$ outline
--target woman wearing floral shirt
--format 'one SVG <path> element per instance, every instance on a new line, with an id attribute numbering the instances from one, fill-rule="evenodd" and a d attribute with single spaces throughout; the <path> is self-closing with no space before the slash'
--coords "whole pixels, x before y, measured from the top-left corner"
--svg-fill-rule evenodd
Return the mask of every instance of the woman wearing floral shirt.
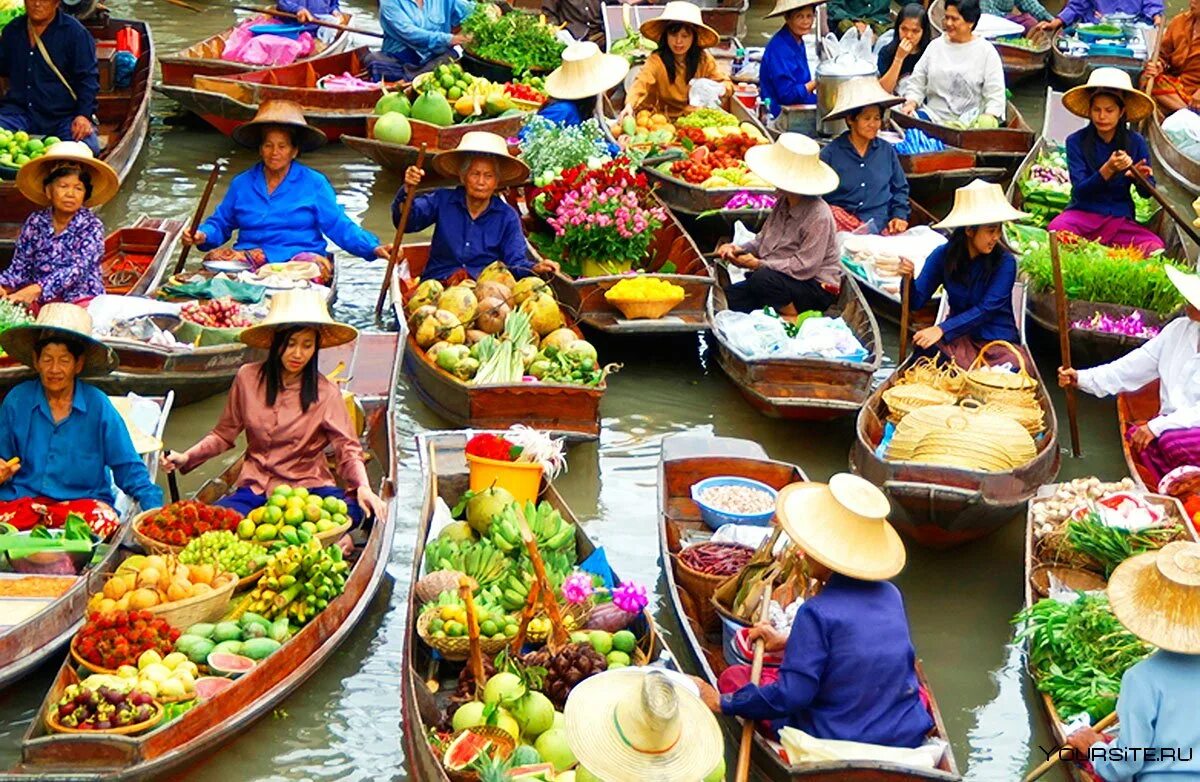
<path id="1" fill-rule="evenodd" d="M 32 213 L 21 228 L 11 265 L 0 276 L 0 288 L 9 300 L 35 307 L 51 301 L 84 302 L 105 292 L 100 267 L 105 241 L 104 225 L 89 207 L 98 206 L 111 198 L 119 186 L 116 174 L 108 165 L 93 158 L 90 149 L 78 142 L 59 142 L 51 147 L 44 156 L 24 165 L 17 176 L 17 186 L 25 197 L 45 208 Z"/>

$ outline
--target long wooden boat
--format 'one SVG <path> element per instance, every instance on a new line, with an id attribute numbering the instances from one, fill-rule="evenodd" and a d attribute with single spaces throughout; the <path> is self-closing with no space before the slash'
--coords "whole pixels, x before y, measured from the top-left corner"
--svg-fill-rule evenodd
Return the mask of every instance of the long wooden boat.
<path id="1" fill-rule="evenodd" d="M 1128 73 L 1133 83 L 1137 84 L 1145 65 L 1145 60 L 1137 57 L 1106 55 L 1091 55 L 1077 56 L 1066 53 L 1060 49 L 1060 41 L 1066 37 L 1064 32 L 1060 30 L 1055 35 L 1052 41 L 1050 52 L 1050 72 L 1062 83 L 1071 86 L 1085 83 L 1094 69 L 1102 67 L 1115 67 Z M 1153 51 L 1153 31 L 1146 36 L 1148 42 L 1147 51 Z"/>
<path id="2" fill-rule="evenodd" d="M 696 605 L 704 596 L 693 596 L 680 580 L 673 555 L 679 552 L 689 535 L 708 532 L 691 494 L 691 486 L 703 479 L 730 475 L 757 480 L 776 489 L 807 478 L 797 466 L 770 459 L 758 443 L 730 438 L 677 434 L 664 438 L 659 469 L 659 534 L 668 603 L 678 619 L 684 641 L 675 648 L 687 670 L 699 670 L 701 676 L 716 687 L 719 674 L 726 668 L 720 622 L 704 620 Z M 936 700 L 918 664 L 918 676 L 929 695 L 929 710 L 935 725 L 930 736 L 945 741 L 947 749 L 936 769 L 924 770 L 891 763 L 864 761 L 830 761 L 788 764 L 759 732 L 755 732 L 751 758 L 753 779 L 835 782 L 854 779 L 863 782 L 913 782 L 917 780 L 959 780 L 959 775 Z M 742 730 L 739 721 L 721 720 L 732 742 L 739 742 Z"/>
<path id="3" fill-rule="evenodd" d="M 1143 130 L 1158 168 L 1163 171 L 1177 184 L 1192 196 L 1200 194 L 1200 162 L 1190 157 L 1180 150 L 1163 131 L 1158 113 L 1156 112 L 1144 121 Z"/>
<path id="4" fill-rule="evenodd" d="M 416 343 L 407 326 L 398 282 L 394 279 L 391 291 L 395 318 L 406 343 L 402 364 L 403 374 L 423 402 L 441 417 L 458 427 L 506 429 L 517 422 L 571 439 L 593 440 L 599 437 L 600 426 L 599 403 L 606 389 L 606 382 L 594 387 L 554 383 L 477 384 L 466 383 L 438 366 Z M 419 276 L 428 259 L 429 244 L 405 244 L 404 249 L 411 276 Z M 567 312 L 569 326 L 573 324 Z"/>
<path id="5" fill-rule="evenodd" d="M 194 76 L 228 76 L 260 70 L 261 66 L 221 59 L 229 38 L 235 28 L 231 27 L 177 52 L 159 57 L 162 85 L 190 87 Z M 337 31 L 334 40 L 328 43 L 317 42 L 315 51 L 310 55 L 295 61 L 299 63 L 308 63 L 342 51 L 347 48 L 352 36 L 344 31 Z M 339 12 L 340 24 L 349 26 L 351 18 L 350 14 Z M 259 23 L 267 24 L 277 20 L 273 17 L 263 15 L 256 18 Z"/>
<path id="6" fill-rule="evenodd" d="M 1014 470 L 1003 472 L 988 472 L 945 466 L 884 460 L 877 451 L 884 432 L 888 411 L 881 395 L 919 358 L 914 353 L 871 396 L 858 415 L 855 441 L 850 456 L 850 469 L 882 488 L 891 501 L 893 513 L 890 518 L 897 529 L 922 546 L 946 549 L 984 537 L 1010 521 L 1021 512 L 1038 487 L 1053 480 L 1059 469 L 1061 458 L 1057 441 L 1057 418 L 1046 387 L 1032 361 L 1027 370 L 1038 382 L 1037 398 L 1045 413 L 1046 430 L 1036 439 L 1037 453 L 1034 459 Z M 1014 312 L 1018 313 L 1018 324 L 1024 321 L 1024 286 L 1019 284 L 1014 287 Z M 938 321 L 944 320 L 948 308 L 944 299 Z M 1021 345 L 1026 344 L 1021 330 Z"/>
<path id="7" fill-rule="evenodd" d="M 107 542 L 102 542 L 104 553 L 77 576 L 47 576 L 47 581 L 56 582 L 65 578 L 73 578 L 73 583 L 62 593 L 44 603 L 37 611 L 16 624 L 0 626 L 0 688 L 7 687 L 38 667 L 53 655 L 64 648 L 83 621 L 86 605 L 90 596 L 102 586 L 101 574 L 112 570 L 121 557 L 120 548 L 128 536 L 131 519 L 140 510 L 130 498 L 118 492 L 116 507 L 121 516 L 122 524 Z M 147 434 L 162 438 L 172 407 L 173 397 L 169 394 L 164 398 L 149 398 L 160 408 L 156 426 Z M 158 470 L 158 451 L 142 456 L 152 481 Z M 5 573 L 0 579 L 0 585 L 10 578 L 38 580 L 37 576 L 11 576 Z"/>
<path id="8" fill-rule="evenodd" d="M 355 545 L 351 570 L 342 594 L 278 650 L 220 694 L 202 702 L 176 720 L 140 736 L 49 734 L 43 726 L 44 713 L 76 675 L 68 659 L 22 740 L 20 765 L 0 779 L 83 780 L 139 780 L 161 777 L 169 771 L 221 748 L 270 711 L 314 673 L 354 631 L 384 578 L 395 526 L 395 483 L 397 472 L 395 416 L 395 369 L 401 344 L 396 333 L 362 334 L 354 343 L 320 352 L 323 372 L 344 361 L 350 368 L 349 392 L 355 393 L 365 412 L 364 448 L 371 456 L 367 467 L 388 508 L 385 518 L 367 520 L 352 533 Z M 197 500 L 212 503 L 233 488 L 240 466 L 240 460 L 197 492 Z"/>
<path id="9" fill-rule="evenodd" d="M 99 156 L 115 170 L 119 182 L 123 183 L 133 167 L 148 134 L 151 94 L 150 87 L 155 53 L 149 25 L 139 20 L 111 18 L 104 14 L 85 21 L 85 25 L 96 41 L 102 75 L 97 110 L 101 148 Z M 9 259 L 23 221 L 38 208 L 18 191 L 14 181 L 1 181 L 0 186 L 0 254 Z M 142 47 L 129 88 L 114 88 L 111 81 L 112 53 L 115 49 L 117 34 L 128 26 L 140 35 Z"/>
<path id="10" fill-rule="evenodd" d="M 401 701 L 405 755 L 411 779 L 426 782 L 449 782 L 450 778 L 427 740 L 430 730 L 438 725 L 448 697 L 455 690 L 460 665 L 448 666 L 435 658 L 435 653 L 414 633 L 420 605 L 413 590 L 407 597 L 407 620 L 401 674 Z M 412 557 L 412 584 L 419 580 L 437 500 L 453 506 L 468 487 L 468 472 L 464 452 L 467 439 L 476 432 L 436 431 L 416 435 L 424 496 Z M 539 497 L 560 512 L 563 518 L 575 526 L 576 556 L 581 563 L 598 548 L 580 525 L 577 518 L 552 483 L 543 481 Z M 646 611 L 629 629 L 640 639 L 649 638 L 649 660 L 669 669 L 678 670 L 672 650 L 667 648 L 650 611 Z M 439 682 L 436 691 L 431 691 L 429 680 Z"/>
<path id="11" fill-rule="evenodd" d="M 873 375 L 880 368 L 882 360 L 882 343 L 878 325 L 853 276 L 843 275 L 839 299 L 824 313 L 830 317 L 842 317 L 868 353 L 864 361 L 812 357 L 768 359 L 745 359 L 729 345 L 718 329 L 714 329 L 718 363 L 751 406 L 768 417 L 820 421 L 852 414 L 860 409 L 870 393 Z M 717 314 L 727 309 L 726 286 L 730 283 L 724 267 L 718 267 L 718 285 L 714 286 L 710 300 L 710 320 L 714 323 Z"/>
<path id="12" fill-rule="evenodd" d="M 1006 43 L 1006 38 L 990 39 L 1000 55 L 1004 71 L 1006 84 L 1012 86 L 1030 78 L 1045 73 L 1050 57 L 1050 43 L 1047 39 L 1035 48 L 1029 48 Z M 928 7 L 929 18 L 936 37 L 943 33 L 942 25 L 945 9 L 944 0 L 933 0 Z"/>
<path id="13" fill-rule="evenodd" d="M 977 164 L 982 166 L 1004 168 L 1008 175 L 1012 174 L 1033 146 L 1036 138 L 1035 132 L 1026 122 L 1018 108 L 1010 101 L 1007 105 L 1007 118 L 1000 128 L 992 129 L 959 129 L 896 112 L 891 115 L 902 128 L 916 128 L 952 147 L 977 152 Z"/>
<path id="14" fill-rule="evenodd" d="M 1067 136 L 1084 125 L 1084 120 L 1066 111 L 1061 102 L 1061 94 L 1047 87 L 1042 135 L 1021 165 L 1008 188 L 1007 197 L 1018 209 L 1024 201 L 1018 184 L 1043 152 L 1064 144 Z M 1147 338 L 1085 329 L 1070 328 L 1070 337 L 1073 358 L 1082 366 L 1093 366 L 1109 362 L 1145 343 Z M 1147 325 L 1160 327 L 1171 318 L 1148 310 L 1103 302 L 1068 300 L 1068 322 L 1088 321 L 1098 312 L 1117 318 L 1139 313 Z M 1150 228 L 1164 240 L 1167 257 L 1178 259 L 1192 267 L 1196 262 L 1196 248 L 1184 242 L 1180 229 L 1164 210 L 1160 210 Z M 1028 318 L 1042 330 L 1057 337 L 1059 331 L 1053 290 L 1036 291 L 1031 289 L 1029 293 Z"/>

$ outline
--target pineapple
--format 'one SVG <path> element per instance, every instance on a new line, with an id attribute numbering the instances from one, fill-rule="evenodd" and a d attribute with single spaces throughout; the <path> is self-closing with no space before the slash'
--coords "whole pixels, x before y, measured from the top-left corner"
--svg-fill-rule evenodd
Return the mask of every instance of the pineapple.
<path id="1" fill-rule="evenodd" d="M 510 782 L 512 778 L 508 772 L 510 767 L 507 760 L 490 754 L 486 754 L 472 765 L 479 775 L 479 782 Z"/>

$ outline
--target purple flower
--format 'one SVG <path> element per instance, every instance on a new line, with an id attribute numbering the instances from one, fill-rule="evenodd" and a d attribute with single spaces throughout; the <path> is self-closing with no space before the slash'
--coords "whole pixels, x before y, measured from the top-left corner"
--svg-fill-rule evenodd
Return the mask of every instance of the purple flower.
<path id="1" fill-rule="evenodd" d="M 648 600 L 646 588 L 633 582 L 626 582 L 612 589 L 612 601 L 619 608 L 627 613 L 638 613 L 648 605 Z"/>
<path id="2" fill-rule="evenodd" d="M 590 598 L 594 591 L 591 577 L 587 574 L 582 572 L 576 572 L 567 577 L 562 584 L 562 595 L 568 603 L 577 604 L 585 602 Z"/>

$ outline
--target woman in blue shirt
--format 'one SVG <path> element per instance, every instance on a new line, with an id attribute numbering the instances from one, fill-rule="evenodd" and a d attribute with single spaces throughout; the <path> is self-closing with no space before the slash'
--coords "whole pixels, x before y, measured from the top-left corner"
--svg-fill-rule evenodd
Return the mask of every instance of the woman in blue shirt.
<path id="1" fill-rule="evenodd" d="M 1016 280 L 1017 264 L 1012 254 L 1002 243 L 1002 223 L 1029 216 L 1008 204 L 1000 185 L 977 180 L 955 191 L 954 206 L 947 218 L 933 227 L 939 229 L 954 229 L 948 243 L 935 249 L 926 260 L 913 285 L 911 307 L 915 310 L 926 305 L 939 287 L 943 287 L 949 300 L 950 315 L 939 324 L 917 331 L 913 338 L 915 345 L 928 352 L 940 351 L 964 368 L 969 366 L 985 343 L 999 339 L 1018 345 L 1020 340 L 1012 303 L 1012 293 Z M 913 275 L 913 263 L 906 259 L 899 264 L 900 275 Z"/>
<path id="2" fill-rule="evenodd" d="M 562 126 L 577 126 L 594 114 L 596 97 L 622 82 L 629 70 L 629 62 L 623 57 L 601 52 L 598 46 L 589 40 L 569 45 L 562 53 L 562 64 L 545 78 L 545 89 L 550 98 L 538 113 Z"/>
<path id="3" fill-rule="evenodd" d="M 350 220 L 337 202 L 333 188 L 322 174 L 295 161 L 301 152 L 319 148 L 326 140 L 322 131 L 306 124 L 300 105 L 290 101 L 266 101 L 253 119 L 233 131 L 234 140 L 245 147 L 258 148 L 263 161 L 235 177 L 217 210 L 193 232 L 183 231 L 182 241 L 210 251 L 205 260 L 243 261 L 255 269 L 267 263 L 302 261 L 315 263 L 321 271 L 321 281 L 327 285 L 333 278 L 333 265 L 327 249 L 326 236 L 343 249 L 368 261 L 389 257 L 390 247 Z M 236 230 L 238 237 L 232 249 L 215 249 L 229 241 Z"/>
<path id="4" fill-rule="evenodd" d="M 1091 73 L 1087 84 L 1069 90 L 1062 98 L 1063 105 L 1075 115 L 1089 119 L 1088 125 L 1067 137 L 1066 152 L 1073 197 L 1067 208 L 1048 225 L 1049 230 L 1070 232 L 1112 247 L 1134 246 L 1148 254 L 1165 248 L 1162 238 L 1135 221 L 1135 208 L 1131 194 L 1132 170 L 1136 170 L 1153 183 L 1154 179 L 1149 162 L 1150 153 L 1145 137 L 1129 128 L 1129 123 L 1140 121 L 1151 114 L 1155 104 L 1146 94 L 1133 88 L 1129 75 L 1117 68 L 1098 68 Z M 1138 184 L 1139 192 L 1148 197 L 1151 192 Z"/>
<path id="5" fill-rule="evenodd" d="M 837 171 L 839 182 L 837 189 L 824 197 L 831 208 L 839 230 L 852 231 L 869 222 L 876 233 L 893 234 L 907 231 L 910 212 L 908 183 L 893 145 L 878 138 L 885 110 L 904 100 L 884 92 L 874 76 L 851 78 L 839 88 L 836 106 L 823 120 L 845 119 L 848 129 L 821 150 L 821 159 Z"/>
<path id="6" fill-rule="evenodd" d="M 410 80 L 420 73 L 429 71 L 442 62 L 448 61 L 453 55 L 452 48 L 469 42 L 468 36 L 454 31 L 474 11 L 475 3 L 471 0 L 379 0 L 379 17 L 384 36 L 381 52 L 370 52 L 363 61 L 368 67 L 372 80 Z M 487 5 L 499 14 L 498 6 Z"/>
<path id="7" fill-rule="evenodd" d="M 339 11 L 340 7 L 339 0 L 278 0 L 276 7 L 279 11 L 294 14 L 299 22 L 306 24 L 307 31 L 314 35 L 318 40 L 327 43 L 332 42 L 338 33 L 336 29 L 327 26 L 310 24 L 315 20 L 333 23 L 344 23 Z"/>
<path id="8" fill-rule="evenodd" d="M 765 18 L 784 16 L 784 24 L 772 37 L 765 48 L 761 61 L 759 82 L 761 99 L 769 102 L 770 117 L 777 117 L 783 106 L 802 105 L 815 105 L 817 101 L 815 79 L 810 72 L 807 52 L 803 38 L 812 31 L 815 21 L 815 7 L 825 0 L 777 0 L 775 7 Z"/>

